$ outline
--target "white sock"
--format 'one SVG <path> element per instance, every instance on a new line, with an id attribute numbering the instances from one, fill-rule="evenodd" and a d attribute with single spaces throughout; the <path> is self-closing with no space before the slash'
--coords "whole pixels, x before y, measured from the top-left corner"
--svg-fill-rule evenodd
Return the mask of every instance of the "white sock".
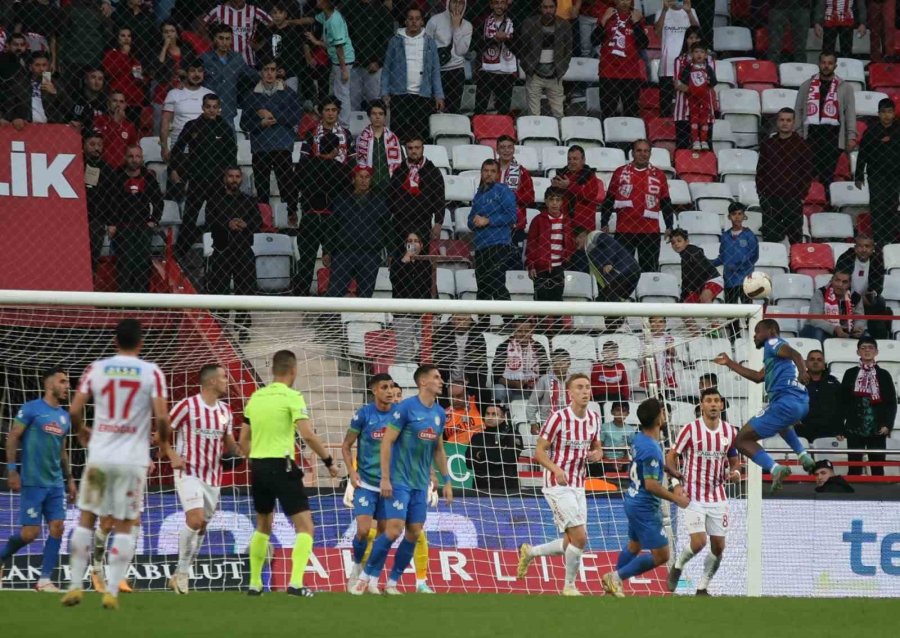
<path id="1" fill-rule="evenodd" d="M 580 567 L 583 550 L 570 543 L 565 550 L 565 586 L 574 586 L 577 575 Z"/>
<path id="2" fill-rule="evenodd" d="M 198 532 L 195 537 L 192 544 L 191 549 L 191 557 L 190 566 L 194 563 L 205 538 L 205 534 Z"/>
<path id="3" fill-rule="evenodd" d="M 675 567 L 678 569 L 683 569 L 684 567 L 695 555 L 690 546 L 691 545 L 686 545 L 678 557 L 675 563 Z"/>
<path id="4" fill-rule="evenodd" d="M 193 550 L 198 531 L 191 528 L 185 525 L 181 530 L 179 536 L 179 557 L 178 561 L 177 572 L 186 574 L 189 573 L 193 558 Z"/>
<path id="5" fill-rule="evenodd" d="M 135 553 L 135 547 L 133 535 L 117 533 L 114 537 L 109 553 L 107 572 L 107 591 L 114 596 L 118 595 L 119 588 L 119 584 L 126 576 L 129 565 Z"/>
<path id="6" fill-rule="evenodd" d="M 722 559 L 721 556 L 715 556 L 711 551 L 705 559 L 703 573 L 700 581 L 698 585 L 698 589 L 703 590 L 707 589 L 711 580 L 717 571 L 720 565 Z"/>
<path id="7" fill-rule="evenodd" d="M 370 576 L 363 570 L 360 574 L 358 580 L 365 583 L 369 581 L 370 580 Z"/>
<path id="8" fill-rule="evenodd" d="M 530 551 L 530 555 L 534 557 L 539 556 L 551 556 L 562 555 L 564 552 L 563 541 L 561 537 L 555 540 L 541 545 L 533 546 Z"/>
<path id="9" fill-rule="evenodd" d="M 139 522 L 138 524 L 133 526 L 131 532 L 131 536 L 134 542 L 135 554 L 138 548 L 144 549 L 142 547 L 142 526 Z"/>
<path id="10" fill-rule="evenodd" d="M 386 583 L 386 587 L 392 588 L 390 587 L 396 588 L 398 584 L 396 580 L 389 578 Z"/>
<path id="11" fill-rule="evenodd" d="M 83 580 L 91 554 L 93 539 L 93 530 L 79 526 L 72 532 L 69 543 L 70 563 L 70 590 L 82 588 Z"/>
<path id="12" fill-rule="evenodd" d="M 92 559 L 94 571 L 98 573 L 102 578 L 102 569 L 103 561 L 106 550 L 109 533 L 110 532 L 99 529 L 94 533 L 93 542 L 93 550 Z"/>

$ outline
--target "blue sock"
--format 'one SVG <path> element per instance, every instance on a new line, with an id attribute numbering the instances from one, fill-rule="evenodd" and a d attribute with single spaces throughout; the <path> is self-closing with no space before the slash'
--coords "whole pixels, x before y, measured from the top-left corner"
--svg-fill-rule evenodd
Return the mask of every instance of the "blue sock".
<path id="1" fill-rule="evenodd" d="M 765 472 L 770 473 L 775 464 L 775 462 L 769 454 L 764 449 L 760 449 L 759 451 L 752 455 L 751 460 L 756 464 L 762 468 Z"/>
<path id="2" fill-rule="evenodd" d="M 654 561 L 652 555 L 648 553 L 642 553 L 636 557 L 625 566 L 617 570 L 619 576 L 623 581 L 648 571 L 654 568 Z"/>
<path id="3" fill-rule="evenodd" d="M 359 538 L 358 536 L 354 536 L 352 543 L 352 553 L 354 562 L 358 564 L 362 561 L 367 545 L 368 537 Z"/>
<path id="4" fill-rule="evenodd" d="M 806 451 L 801 442 L 793 427 L 791 427 L 781 433 L 780 436 L 798 456 L 804 454 Z"/>
<path id="5" fill-rule="evenodd" d="M 411 562 L 416 544 L 416 541 L 410 541 L 404 538 L 399 545 L 395 555 L 393 564 L 390 575 L 390 580 L 398 581 Z"/>
<path id="6" fill-rule="evenodd" d="M 57 567 L 61 543 L 61 539 L 50 536 L 46 539 L 43 552 L 41 574 L 42 578 L 51 579 L 54 571 Z"/>
<path id="7" fill-rule="evenodd" d="M 29 544 L 23 540 L 19 534 L 14 534 L 8 538 L 7 542 L 0 554 L 0 561 L 6 561 L 23 547 Z"/>
<path id="8" fill-rule="evenodd" d="M 617 570 L 621 569 L 624 566 L 633 560 L 637 556 L 629 551 L 628 552 L 627 546 L 622 549 L 618 556 L 616 566 Z"/>
<path id="9" fill-rule="evenodd" d="M 378 577 L 383 569 L 388 553 L 392 544 L 392 540 L 388 538 L 385 534 L 381 534 L 375 540 L 368 560 L 365 567 L 365 573 L 371 577 Z"/>

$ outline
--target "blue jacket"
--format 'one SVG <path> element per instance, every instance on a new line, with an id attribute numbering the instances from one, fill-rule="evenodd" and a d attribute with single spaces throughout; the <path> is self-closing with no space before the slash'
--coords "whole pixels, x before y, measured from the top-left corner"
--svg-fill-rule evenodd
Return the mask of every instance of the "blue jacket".
<path id="1" fill-rule="evenodd" d="M 517 206 L 515 196 L 507 186 L 498 182 L 485 190 L 480 187 L 474 197 L 467 222 L 468 228 L 474 231 L 473 240 L 475 251 L 499 245 L 511 245 L 511 230 L 517 220 Z M 489 218 L 489 225 L 482 228 L 476 228 L 473 224 L 473 220 L 476 215 L 484 216 Z"/>
<path id="2" fill-rule="evenodd" d="M 379 253 L 386 244 L 390 221 L 390 214 L 387 203 L 383 197 L 371 193 L 364 197 L 357 196 L 351 192 L 340 195 L 332 202 L 329 231 L 323 242 L 323 250 L 328 253 L 344 251 Z"/>
<path id="3" fill-rule="evenodd" d="M 719 256 L 710 262 L 716 267 L 724 265 L 724 283 L 726 288 L 736 287 L 741 285 L 745 277 L 751 274 L 759 257 L 759 249 L 758 240 L 752 230 L 746 228 L 735 238 L 732 234 L 731 229 L 724 230 L 720 239 L 720 247 Z"/>
<path id="4" fill-rule="evenodd" d="M 303 115 L 303 111 L 299 98 L 295 92 L 286 87 L 275 92 L 270 96 L 258 91 L 259 87 L 247 96 L 241 119 L 241 128 L 249 133 L 252 153 L 285 150 L 293 150 L 294 143 L 297 139 L 297 127 Z M 260 109 L 268 109 L 276 119 L 276 124 L 265 128 L 261 125 L 260 118 L 256 112 Z"/>
<path id="5" fill-rule="evenodd" d="M 381 81 L 382 95 L 400 95 L 407 94 L 407 70 L 404 39 L 405 35 L 398 33 L 392 37 L 389 43 L 383 69 Z M 423 35 L 425 42 L 424 56 L 419 94 L 422 97 L 443 99 L 444 95 L 441 79 L 439 58 L 435 42 L 429 35 Z"/>
<path id="6" fill-rule="evenodd" d="M 242 80 L 257 82 L 260 74 L 254 69 L 247 65 L 242 55 L 234 51 L 230 51 L 224 62 L 219 57 L 214 51 L 209 51 L 199 57 L 204 67 L 204 79 L 203 86 L 219 96 L 221 101 L 221 116 L 231 127 L 240 105 L 239 94 L 239 86 Z"/>
<path id="7" fill-rule="evenodd" d="M 589 243 L 586 249 L 589 262 L 597 271 L 601 272 L 605 282 L 610 283 L 640 274 L 641 269 L 632 251 L 626 249 L 612 235 L 601 232 L 592 232 L 589 236 Z M 608 273 L 603 273 L 603 268 L 608 265 L 612 265 L 612 270 Z"/>

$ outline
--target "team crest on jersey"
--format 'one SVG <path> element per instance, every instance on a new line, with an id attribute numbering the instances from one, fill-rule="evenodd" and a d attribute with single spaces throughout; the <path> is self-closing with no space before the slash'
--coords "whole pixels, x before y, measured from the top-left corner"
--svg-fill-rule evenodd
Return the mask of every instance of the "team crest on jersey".
<path id="1" fill-rule="evenodd" d="M 43 425 L 43 431 L 48 434 L 59 436 L 63 436 L 65 432 L 63 428 L 59 424 L 55 422 L 48 422 Z"/>
<path id="2" fill-rule="evenodd" d="M 440 424 L 440 418 L 439 416 L 435 416 L 434 419 L 435 426 L 439 426 Z"/>
<path id="3" fill-rule="evenodd" d="M 392 416 L 394 417 L 392 418 L 398 419 L 401 417 L 401 413 L 399 411 L 395 411 Z"/>
<path id="4" fill-rule="evenodd" d="M 703 71 L 692 71 L 690 75 L 692 83 L 696 86 L 702 86 L 706 81 L 706 73 Z"/>
<path id="5" fill-rule="evenodd" d="M 417 435 L 419 439 L 429 441 L 433 441 L 438 438 L 438 434 L 430 427 L 421 431 Z"/>

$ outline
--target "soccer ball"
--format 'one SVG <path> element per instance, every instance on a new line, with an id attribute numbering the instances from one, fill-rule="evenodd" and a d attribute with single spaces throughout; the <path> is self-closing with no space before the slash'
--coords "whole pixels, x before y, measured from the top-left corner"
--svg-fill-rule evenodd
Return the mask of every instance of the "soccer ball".
<path id="1" fill-rule="evenodd" d="M 754 271 L 743 280 L 743 292 L 751 299 L 769 299 L 772 289 L 772 283 L 768 274 L 758 271 Z"/>

